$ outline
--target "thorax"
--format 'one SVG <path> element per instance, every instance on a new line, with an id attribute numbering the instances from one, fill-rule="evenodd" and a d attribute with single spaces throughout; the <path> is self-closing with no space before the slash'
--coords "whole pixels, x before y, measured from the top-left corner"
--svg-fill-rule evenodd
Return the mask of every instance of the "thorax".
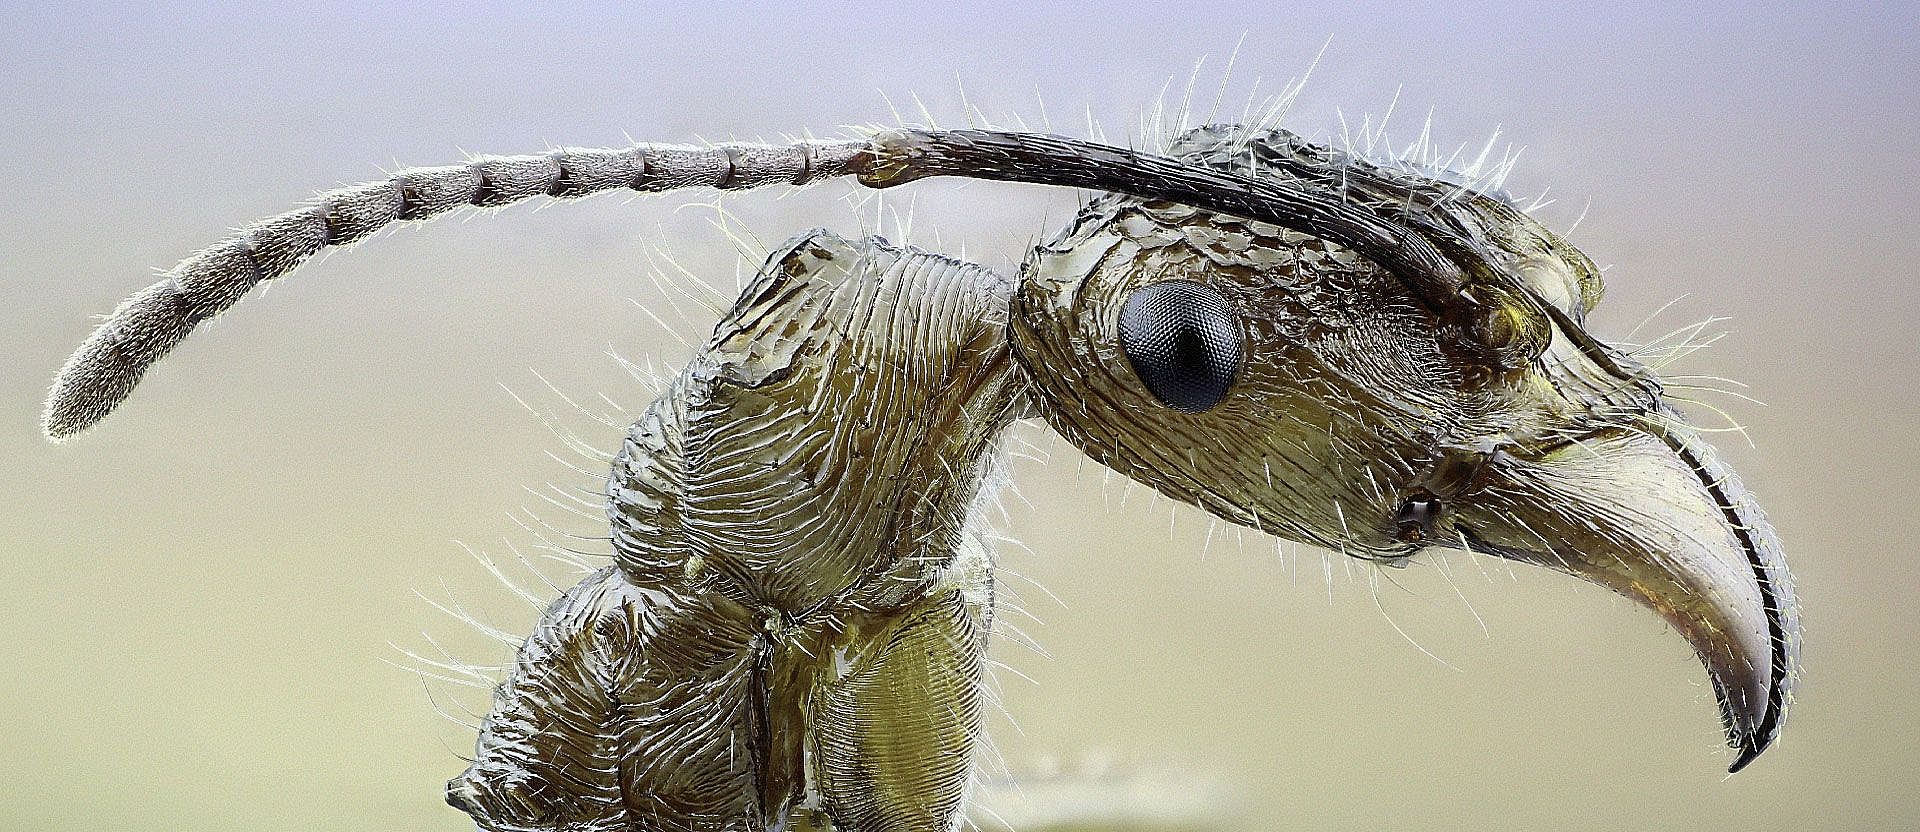
<path id="1" fill-rule="evenodd" d="M 630 429 L 616 460 L 607 490 L 617 561 L 635 582 L 669 582 L 718 591 L 771 617 L 795 620 L 842 608 L 869 610 L 897 607 L 926 593 L 952 563 L 993 455 L 995 437 L 1010 418 L 1020 389 L 1004 334 L 1010 283 L 990 270 L 872 239 L 856 243 L 820 231 L 798 238 L 770 258 L 686 369 Z"/>

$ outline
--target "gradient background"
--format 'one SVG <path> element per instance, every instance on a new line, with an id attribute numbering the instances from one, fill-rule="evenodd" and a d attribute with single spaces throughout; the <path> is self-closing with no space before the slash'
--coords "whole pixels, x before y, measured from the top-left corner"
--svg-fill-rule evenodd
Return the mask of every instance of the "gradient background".
<path id="1" fill-rule="evenodd" d="M 310 266 L 196 335 L 107 423 L 72 444 L 48 446 L 35 427 L 45 383 L 101 312 L 224 229 L 291 207 L 313 190 L 473 152 L 759 136 L 891 119 L 883 92 L 906 108 L 915 91 L 944 123 L 963 123 L 961 93 L 995 119 L 1012 110 L 1078 132 L 1089 109 L 1117 135 L 1206 54 L 1196 98 L 1205 110 L 1227 53 L 1247 34 L 1222 112 L 1237 113 L 1255 74 L 1270 91 L 1332 42 L 1287 124 L 1323 136 L 1400 96 L 1392 135 L 1407 141 L 1431 108 L 1438 140 L 1479 144 L 1495 125 L 1527 149 L 1510 187 L 1558 196 L 1540 215 L 1562 229 L 1592 205 L 1572 240 L 1612 270 L 1596 330 L 1613 337 L 1683 293 L 1646 334 L 1725 314 L 1732 334 L 1674 371 L 1736 377 L 1770 407 L 1711 397 L 1750 425 L 1757 450 L 1724 433 L 1720 443 L 1776 520 L 1801 587 L 1806 623 L 1805 681 L 1783 742 L 1745 773 L 1727 780 L 1706 678 L 1683 643 L 1649 613 L 1575 580 L 1460 556 L 1385 575 L 1304 550 L 1297 559 L 1103 475 L 1041 429 L 1026 430 L 1052 462 L 1019 462 L 1004 563 L 1062 599 L 1026 588 L 1026 629 L 1054 659 L 1002 642 L 1004 718 L 994 734 L 1011 771 L 1037 784 L 1027 804 L 1127 793 L 1122 805 L 1201 825 L 1361 829 L 1896 829 L 1920 823 L 1914 551 L 1917 284 L 1910 210 L 1920 199 L 1920 14 L 1764 3 L 1546 10 L 1533 3 L 1446 8 L 1345 2 L 1318 8 L 1139 3 L 1051 9 L 890 3 L 761 9 L 726 6 L 436 9 L 308 3 L 284 15 L 233 7 L 5 6 L 0 40 L 0 277 L 7 295 L 0 345 L 0 827 L 14 829 L 368 830 L 469 828 L 439 797 L 472 733 L 435 715 L 485 707 L 484 692 L 422 680 L 387 663 L 435 638 L 478 662 L 506 654 L 412 594 L 453 601 L 518 634 L 536 612 L 497 586 L 451 540 L 501 554 L 528 540 L 509 517 L 524 505 L 583 535 L 597 524 L 551 508 L 525 489 L 597 485 L 547 458 L 563 446 L 500 388 L 508 386 L 603 448 L 619 433 L 568 411 L 531 370 L 584 401 L 600 392 L 633 410 L 646 398 L 602 350 L 679 364 L 687 350 L 626 300 L 664 309 L 644 257 L 655 246 L 731 288 L 737 252 L 690 197 L 597 200 L 411 228 Z M 920 183 L 912 240 L 1005 268 L 1072 209 L 1073 195 L 1032 188 Z M 767 192 L 729 199 L 744 227 L 770 244 L 813 224 L 857 234 L 875 222 L 838 184 L 777 201 Z"/>

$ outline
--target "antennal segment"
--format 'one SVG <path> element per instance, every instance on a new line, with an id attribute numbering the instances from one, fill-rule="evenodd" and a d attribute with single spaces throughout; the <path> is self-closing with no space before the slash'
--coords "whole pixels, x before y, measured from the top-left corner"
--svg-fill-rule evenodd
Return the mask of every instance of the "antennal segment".
<path id="1" fill-rule="evenodd" d="M 183 260 L 161 280 L 125 299 L 64 364 L 48 396 L 41 424 L 48 438 L 68 438 L 102 419 L 129 395 L 146 371 L 202 322 L 230 308 L 255 286 L 286 274 L 323 248 L 352 244 L 396 222 L 421 222 L 456 208 L 501 206 L 533 197 L 571 199 L 620 188 L 651 192 L 693 187 L 743 189 L 775 184 L 798 185 L 843 174 L 864 142 L 805 142 L 787 145 L 727 144 L 705 147 L 643 143 L 626 149 L 566 149 L 543 155 L 478 157 L 464 164 L 403 169 L 383 181 L 356 185 L 320 194 L 308 206 L 263 220 Z"/>

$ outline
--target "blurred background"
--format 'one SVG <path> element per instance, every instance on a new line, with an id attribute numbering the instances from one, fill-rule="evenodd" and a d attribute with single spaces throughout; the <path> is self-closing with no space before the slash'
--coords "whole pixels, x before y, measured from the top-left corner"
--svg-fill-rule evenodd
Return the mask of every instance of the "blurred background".
<path id="1" fill-rule="evenodd" d="M 1750 4 L 1282 4 L 711 4 L 418 8 L 411 4 L 151 7 L 7 2 L 0 37 L 0 276 L 9 299 L 0 315 L 0 829 L 386 830 L 470 828 L 439 796 L 468 749 L 486 691 L 412 674 L 416 654 L 498 664 L 509 650 L 435 608 L 437 602 L 522 634 L 538 612 L 492 579 L 459 544 L 503 558 L 539 598 L 555 592 L 513 562 L 516 549 L 564 587 L 521 524 L 593 536 L 599 524 L 554 506 L 546 487 L 595 489 L 600 466 L 571 471 L 555 427 L 611 450 L 621 433 L 569 408 L 546 384 L 597 410 L 637 412 L 648 396 L 605 351 L 674 368 L 712 318 L 695 306 L 682 321 L 648 273 L 663 253 L 729 294 L 756 253 L 810 226 L 901 236 L 1011 271 L 1025 248 L 1071 215 L 1075 195 L 1030 188 L 921 182 L 875 204 L 845 185 L 728 197 L 733 237 L 716 228 L 712 194 L 600 199 L 411 227 L 312 264 L 199 332 L 101 427 L 62 447 L 41 440 L 36 425 L 45 384 L 102 312 L 193 249 L 328 187 L 415 165 L 559 146 L 750 138 L 923 116 L 963 125 L 974 107 L 994 121 L 1127 136 L 1160 95 L 1227 120 L 1319 62 L 1285 124 L 1334 141 L 1395 103 L 1388 139 L 1412 142 L 1429 110 L 1436 142 L 1526 150 L 1507 185 L 1525 200 L 1551 187 L 1541 215 L 1609 268 L 1597 332 L 1642 341 L 1720 315 L 1726 336 L 1668 371 L 1735 379 L 1765 405 L 1694 391 L 1750 428 L 1717 436 L 1785 539 L 1806 613 L 1805 679 L 1783 741 L 1746 772 L 1728 779 L 1710 689 L 1686 645 L 1650 613 L 1572 579 L 1455 554 L 1389 573 L 1238 533 L 1108 476 L 1037 426 L 1021 430 L 1045 461 L 1016 459 L 1002 557 L 1027 616 L 1008 616 L 1053 658 L 1001 639 L 992 800 L 1023 831 L 1062 823 L 1239 829 L 1898 829 L 1919 823 L 1914 594 L 1920 563 L 1911 553 L 1920 377 L 1912 325 L 1920 300 L 1911 209 L 1920 199 L 1920 14 L 1912 5 Z"/>

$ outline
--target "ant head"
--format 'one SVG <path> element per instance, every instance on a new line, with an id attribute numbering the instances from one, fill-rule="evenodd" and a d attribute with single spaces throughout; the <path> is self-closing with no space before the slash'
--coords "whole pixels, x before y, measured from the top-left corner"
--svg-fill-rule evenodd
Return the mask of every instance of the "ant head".
<path id="1" fill-rule="evenodd" d="M 1010 335 L 1042 416 L 1091 457 L 1143 484 L 1235 523 L 1367 559 L 1402 565 L 1424 546 L 1455 547 L 1551 566 L 1608 586 L 1655 608 L 1689 637 L 1712 673 L 1741 766 L 1772 740 L 1790 679 L 1797 625 L 1780 548 L 1750 499 L 1663 399 L 1658 382 L 1642 366 L 1587 333 L 1582 320 L 1601 295 L 1597 272 L 1586 257 L 1506 201 L 1444 172 L 1368 162 L 1279 131 L 1252 135 L 1230 128 L 1202 128 L 1175 144 L 1175 158 L 1194 166 L 1269 183 L 1400 223 L 1463 264 L 1461 281 L 1449 283 L 1390 267 L 1341 240 L 1171 201 L 1109 196 L 1094 200 L 1064 233 L 1030 253 L 1013 303 Z"/>

